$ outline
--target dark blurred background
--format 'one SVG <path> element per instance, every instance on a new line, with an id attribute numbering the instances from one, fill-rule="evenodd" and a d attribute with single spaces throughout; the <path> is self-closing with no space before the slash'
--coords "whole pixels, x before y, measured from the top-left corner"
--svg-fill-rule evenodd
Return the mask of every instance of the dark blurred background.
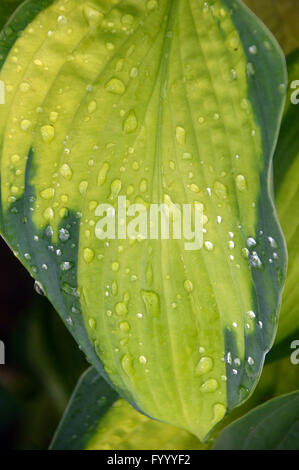
<path id="1" fill-rule="evenodd" d="M 47 299 L 37 294 L 34 289 L 34 281 L 8 248 L 4 241 L 0 237 L 0 258 L 1 262 L 0 277 L 0 339 L 5 345 L 5 365 L 0 365 L 0 449 L 44 449 L 48 447 L 73 389 L 79 377 L 87 366 L 83 355 L 63 324 L 59 316 L 54 310 Z"/>

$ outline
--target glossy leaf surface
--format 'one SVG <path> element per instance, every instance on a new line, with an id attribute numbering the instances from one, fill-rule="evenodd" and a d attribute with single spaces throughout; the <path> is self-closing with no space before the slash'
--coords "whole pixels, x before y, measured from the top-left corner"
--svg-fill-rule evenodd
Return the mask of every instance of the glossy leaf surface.
<path id="1" fill-rule="evenodd" d="M 5 85 L 6 98 L 0 118 L 2 234 L 37 282 L 37 288 L 48 296 L 93 365 L 109 379 L 118 392 L 146 414 L 189 431 L 204 439 L 228 411 L 245 399 L 257 383 L 266 353 L 272 345 L 277 325 L 277 314 L 285 271 L 285 249 L 271 197 L 271 162 L 283 109 L 286 74 L 283 55 L 268 30 L 239 2 L 228 0 L 195 1 L 161 0 L 94 1 L 58 0 L 45 2 L 40 12 L 40 2 L 29 1 L 13 19 L 14 31 L 25 29 L 19 38 L 5 37 L 2 49 L 5 59 L 0 76 Z M 126 196 L 128 204 L 202 204 L 204 211 L 204 244 L 201 250 L 185 251 L 185 240 L 99 240 L 99 204 L 111 204 L 117 213 L 117 196 Z M 30 24 L 22 24 L 26 10 Z M 274 250 L 278 257 L 271 263 Z"/>

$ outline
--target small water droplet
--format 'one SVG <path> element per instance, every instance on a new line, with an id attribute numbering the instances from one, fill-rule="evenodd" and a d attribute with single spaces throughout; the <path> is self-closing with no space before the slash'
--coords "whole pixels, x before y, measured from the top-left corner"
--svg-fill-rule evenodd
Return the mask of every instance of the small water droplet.
<path id="1" fill-rule="evenodd" d="M 43 286 L 39 281 L 35 281 L 34 284 L 34 288 L 36 292 L 40 295 L 44 296 L 45 294 Z"/>
<path id="2" fill-rule="evenodd" d="M 60 264 L 60 269 L 63 271 L 69 271 L 73 266 L 73 264 L 72 263 L 68 261 L 65 261 Z"/>
<path id="3" fill-rule="evenodd" d="M 256 45 L 251 45 L 249 48 L 249 50 L 250 54 L 255 55 L 257 54 L 257 49 Z"/>
<path id="4" fill-rule="evenodd" d="M 139 356 L 139 360 L 140 364 L 145 365 L 147 363 L 147 359 L 144 355 L 140 355 L 142 356 Z"/>
<path id="5" fill-rule="evenodd" d="M 214 247 L 213 243 L 209 241 L 206 241 L 204 244 L 206 250 L 209 251 L 213 251 Z"/>

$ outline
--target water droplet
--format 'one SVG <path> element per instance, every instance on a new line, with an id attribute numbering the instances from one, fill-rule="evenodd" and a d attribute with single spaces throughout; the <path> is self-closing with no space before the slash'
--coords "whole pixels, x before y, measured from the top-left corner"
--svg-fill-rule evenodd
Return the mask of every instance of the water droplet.
<path id="1" fill-rule="evenodd" d="M 252 366 L 252 364 L 253 366 L 255 362 L 253 358 L 249 356 L 247 360 L 248 364 Z"/>
<path id="2" fill-rule="evenodd" d="M 55 136 L 55 130 L 53 126 L 49 125 L 46 125 L 41 128 L 41 135 L 44 142 L 49 143 L 53 141 Z"/>
<path id="3" fill-rule="evenodd" d="M 240 175 L 237 175 L 235 179 L 237 188 L 240 192 L 245 192 L 248 188 L 246 179 L 243 175 L 239 174 Z"/>
<path id="4" fill-rule="evenodd" d="M 104 17 L 103 13 L 96 9 L 88 5 L 84 5 L 83 13 L 87 21 L 90 26 L 96 26 L 100 24 Z"/>
<path id="5" fill-rule="evenodd" d="M 41 191 L 40 194 L 43 199 L 48 200 L 52 199 L 54 196 L 55 192 L 54 188 L 50 187 Z"/>
<path id="6" fill-rule="evenodd" d="M 141 355 L 139 358 L 139 360 L 140 364 L 145 365 L 147 362 L 147 358 L 145 356 Z"/>
<path id="7" fill-rule="evenodd" d="M 214 191 L 217 196 L 221 199 L 226 199 L 228 195 L 228 191 L 226 186 L 222 183 L 218 181 L 216 181 L 214 185 Z"/>
<path id="8" fill-rule="evenodd" d="M 112 293 L 115 297 L 118 293 L 118 286 L 117 281 L 114 280 L 112 283 L 111 287 Z"/>
<path id="9" fill-rule="evenodd" d="M 192 158 L 192 154 L 188 152 L 184 152 L 186 153 L 183 153 L 183 160 L 191 160 Z"/>
<path id="10" fill-rule="evenodd" d="M 250 54 L 255 55 L 257 54 L 257 47 L 255 45 L 251 45 L 249 48 L 249 50 Z"/>
<path id="11" fill-rule="evenodd" d="M 254 253 L 250 254 L 248 258 L 249 260 L 250 265 L 254 268 L 262 268 L 262 263 L 257 253 L 258 252 L 252 252 Z"/>
<path id="12" fill-rule="evenodd" d="M 272 249 L 273 248 L 277 248 L 278 245 L 277 244 L 274 238 L 272 237 L 268 237 L 268 241 Z"/>
<path id="13" fill-rule="evenodd" d="M 153 315 L 154 316 L 158 316 L 160 313 L 160 300 L 159 296 L 156 292 L 152 291 L 147 291 L 141 290 L 141 295 L 147 311 L 148 313 Z"/>
<path id="14" fill-rule="evenodd" d="M 128 115 L 124 122 L 123 128 L 126 133 L 131 133 L 135 132 L 138 126 L 138 122 L 134 111 L 132 110 L 131 110 Z"/>
<path id="15" fill-rule="evenodd" d="M 213 360 L 209 357 L 202 357 L 196 367 L 195 372 L 196 375 L 200 376 L 209 372 L 213 369 Z"/>
<path id="16" fill-rule="evenodd" d="M 61 25 L 66 25 L 67 23 L 67 18 L 63 15 L 59 15 L 57 19 L 57 22 Z"/>
<path id="17" fill-rule="evenodd" d="M 195 193 L 199 193 L 200 192 L 200 188 L 195 184 L 191 184 L 190 186 L 190 190 Z"/>
<path id="18" fill-rule="evenodd" d="M 214 418 L 214 423 L 217 423 L 221 421 L 224 417 L 226 413 L 226 409 L 224 405 L 220 403 L 218 403 L 213 406 Z"/>
<path id="19" fill-rule="evenodd" d="M 25 132 L 30 129 L 31 125 L 32 125 L 31 121 L 30 121 L 26 119 L 25 119 L 21 121 L 21 126 L 20 124 L 21 130 L 23 130 Z"/>
<path id="20" fill-rule="evenodd" d="M 54 218 L 54 213 L 53 209 L 49 207 L 50 208 L 48 208 L 44 211 L 43 215 L 46 220 L 50 220 Z"/>
<path id="21" fill-rule="evenodd" d="M 126 304 L 123 302 L 118 302 L 115 307 L 116 313 L 117 315 L 122 316 L 127 314 L 128 312 Z"/>
<path id="22" fill-rule="evenodd" d="M 124 321 L 122 322 L 121 322 L 119 326 L 121 331 L 126 333 L 130 331 L 130 326 L 128 322 Z"/>
<path id="23" fill-rule="evenodd" d="M 193 291 L 193 284 L 190 280 L 186 280 L 184 283 L 184 287 L 187 292 L 190 293 Z"/>
<path id="24" fill-rule="evenodd" d="M 219 387 L 219 385 L 216 379 L 211 379 L 213 378 L 209 379 L 202 384 L 200 388 L 202 392 L 207 393 L 215 392 Z"/>
<path id="25" fill-rule="evenodd" d="M 50 122 L 55 123 L 56 123 L 56 122 L 58 118 L 58 113 L 56 112 L 51 112 L 49 116 L 49 118 Z"/>
<path id="26" fill-rule="evenodd" d="M 80 182 L 79 186 L 79 190 L 80 194 L 84 195 L 86 192 L 88 187 L 88 183 L 87 181 L 84 181 Z"/>
<path id="27" fill-rule="evenodd" d="M 209 251 L 213 251 L 214 247 L 213 243 L 209 241 L 206 241 L 204 244 L 206 250 Z"/>
<path id="28" fill-rule="evenodd" d="M 15 164 L 19 162 L 20 160 L 20 156 L 16 154 L 15 154 L 11 156 L 11 162 Z"/>
<path id="29" fill-rule="evenodd" d="M 186 132 L 184 128 L 180 126 L 177 126 L 176 129 L 176 138 L 177 142 L 181 145 L 184 145 L 186 141 Z"/>
<path id="30" fill-rule="evenodd" d="M 247 246 L 250 247 L 256 246 L 256 241 L 253 237 L 249 237 L 247 240 Z"/>
<path id="31" fill-rule="evenodd" d="M 95 100 L 92 100 L 88 105 L 88 112 L 91 114 L 95 112 L 97 108 L 97 104 Z"/>
<path id="32" fill-rule="evenodd" d="M 157 8 L 158 4 L 157 0 L 149 0 L 147 3 L 147 8 L 148 10 L 152 10 Z"/>
<path id="33" fill-rule="evenodd" d="M 123 95 L 126 89 L 126 88 L 123 82 L 120 80 L 116 78 L 113 78 L 107 82 L 105 86 L 106 90 L 114 94 Z"/>
<path id="34" fill-rule="evenodd" d="M 69 271 L 73 266 L 73 264 L 71 262 L 67 261 L 63 262 L 60 265 L 60 269 L 63 271 Z"/>
<path id="35" fill-rule="evenodd" d="M 132 78 L 136 78 L 138 75 L 138 69 L 135 67 L 133 67 L 130 72 L 130 77 Z"/>
<path id="36" fill-rule="evenodd" d="M 83 253 L 83 257 L 86 263 L 88 264 L 92 262 L 94 258 L 95 255 L 93 250 L 89 248 L 85 248 Z"/>
<path id="37" fill-rule="evenodd" d="M 39 281 L 35 281 L 34 286 L 35 291 L 40 295 L 44 296 L 45 294 L 43 286 Z"/>
<path id="38" fill-rule="evenodd" d="M 255 75 L 255 71 L 254 66 L 251 62 L 248 62 L 246 68 L 247 74 L 249 77 L 253 77 Z"/>
<path id="39" fill-rule="evenodd" d="M 66 163 L 62 165 L 60 169 L 60 174 L 67 180 L 71 180 L 73 175 L 72 168 L 71 170 L 70 166 Z"/>
<path id="40" fill-rule="evenodd" d="M 231 78 L 232 80 L 236 80 L 237 78 L 237 73 L 235 69 L 231 69 Z"/>
<path id="41" fill-rule="evenodd" d="M 134 371 L 133 369 L 132 360 L 131 356 L 129 354 L 125 354 L 122 358 L 121 361 L 121 365 L 124 371 L 128 376 L 132 376 Z"/>
<path id="42" fill-rule="evenodd" d="M 24 92 L 28 92 L 29 91 L 31 87 L 29 83 L 25 82 L 22 82 L 20 85 L 20 91 Z"/>
<path id="43" fill-rule="evenodd" d="M 115 261 L 114 263 L 113 261 L 111 268 L 113 272 L 118 272 L 119 270 L 119 266 L 120 268 L 119 262 Z"/>
<path id="44" fill-rule="evenodd" d="M 110 166 L 106 161 L 102 166 L 98 174 L 98 185 L 103 185 L 105 183 Z"/>
<path id="45" fill-rule="evenodd" d="M 68 230 L 64 228 L 60 228 L 62 229 L 59 229 L 59 237 L 60 241 L 66 242 L 65 241 L 69 240 L 70 236 L 70 234 Z"/>
<path id="46" fill-rule="evenodd" d="M 143 179 L 142 179 L 140 183 L 140 184 L 139 188 L 141 193 L 145 193 L 146 192 L 148 188 L 147 184 L 147 180 Z"/>
<path id="47" fill-rule="evenodd" d="M 111 193 L 110 198 L 111 200 L 116 199 L 121 190 L 122 186 L 121 180 L 117 179 L 115 179 L 111 184 Z"/>

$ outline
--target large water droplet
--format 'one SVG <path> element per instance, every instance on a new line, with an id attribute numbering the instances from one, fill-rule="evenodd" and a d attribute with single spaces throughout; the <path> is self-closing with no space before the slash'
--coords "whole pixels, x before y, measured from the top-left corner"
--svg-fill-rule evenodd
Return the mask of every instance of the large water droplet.
<path id="1" fill-rule="evenodd" d="M 66 163 L 62 165 L 60 169 L 60 174 L 67 180 L 71 180 L 73 175 L 73 172 L 70 166 Z"/>
<path id="2" fill-rule="evenodd" d="M 243 175 L 239 174 L 240 175 L 237 175 L 235 179 L 237 188 L 240 192 L 245 192 L 247 189 L 247 183 L 246 179 Z"/>
<path id="3" fill-rule="evenodd" d="M 202 357 L 196 367 L 195 372 L 196 375 L 200 376 L 209 372 L 213 369 L 213 360 L 209 357 Z"/>
<path id="4" fill-rule="evenodd" d="M 93 260 L 95 255 L 93 250 L 89 248 L 85 248 L 83 252 L 83 257 L 86 263 L 88 264 L 92 262 Z"/>
<path id="5" fill-rule="evenodd" d="M 105 86 L 106 89 L 110 92 L 114 94 L 122 95 L 125 92 L 126 88 L 123 82 L 120 80 L 116 78 L 113 78 L 107 82 Z"/>
<path id="6" fill-rule="evenodd" d="M 41 128 L 41 135 L 44 142 L 49 143 L 53 141 L 55 136 L 55 130 L 53 126 L 49 125 L 46 125 Z"/>
<path id="7" fill-rule="evenodd" d="M 216 391 L 219 387 L 219 385 L 216 379 L 211 379 L 213 378 L 209 379 L 202 384 L 200 388 L 202 392 L 207 393 L 211 393 Z"/>
<path id="8" fill-rule="evenodd" d="M 138 126 L 138 123 L 135 112 L 132 110 L 131 110 L 128 115 L 124 122 L 123 128 L 126 133 L 131 133 L 135 132 Z"/>

